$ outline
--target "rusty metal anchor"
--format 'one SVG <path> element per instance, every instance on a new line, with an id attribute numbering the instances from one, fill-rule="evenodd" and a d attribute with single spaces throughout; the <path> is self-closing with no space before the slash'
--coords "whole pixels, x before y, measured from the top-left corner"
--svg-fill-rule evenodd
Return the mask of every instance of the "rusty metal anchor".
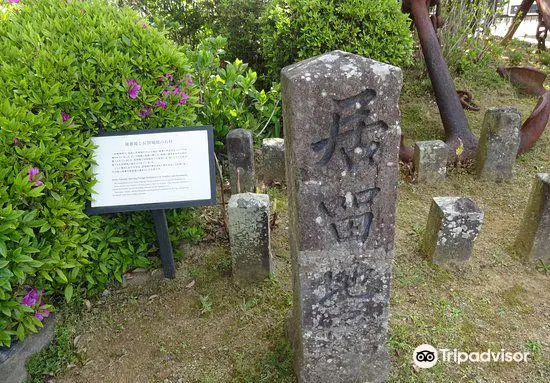
<path id="1" fill-rule="evenodd" d="M 497 70 L 502 77 L 507 79 L 521 90 L 528 94 L 539 96 L 538 103 L 528 119 L 524 123 L 520 131 L 520 146 L 518 152 L 518 156 L 524 153 L 534 146 L 543 133 L 548 123 L 550 116 L 550 91 L 544 88 L 544 83 L 547 76 L 544 72 L 534 68 L 514 67 L 505 68 L 502 67 Z"/>
<path id="2" fill-rule="evenodd" d="M 443 25 L 439 8 L 434 16 L 430 18 L 429 7 L 440 6 L 440 0 L 403 0 L 402 7 L 403 12 L 410 13 L 417 30 L 429 75 L 431 80 L 444 129 L 446 137 L 446 142 L 450 149 L 450 153 L 455 153 L 459 146 L 463 145 L 463 157 L 472 158 L 477 148 L 478 140 L 471 131 L 463 108 L 441 50 L 435 27 Z M 405 155 L 411 151 L 402 149 L 402 160 L 408 160 Z"/>

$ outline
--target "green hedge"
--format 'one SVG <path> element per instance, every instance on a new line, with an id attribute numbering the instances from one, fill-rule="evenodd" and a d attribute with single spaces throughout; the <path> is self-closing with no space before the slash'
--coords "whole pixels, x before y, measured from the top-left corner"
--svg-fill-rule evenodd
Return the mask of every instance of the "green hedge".
<path id="1" fill-rule="evenodd" d="M 229 129 L 237 126 L 259 129 L 268 121 L 274 121 L 276 101 L 272 96 L 254 89 L 255 74 L 242 63 L 227 64 L 220 61 L 224 39 L 210 39 L 197 50 L 183 50 L 128 9 L 119 10 L 104 0 L 22 0 L 17 4 L 2 3 L 6 12 L 0 12 L 0 172 L 0 344 L 8 345 L 12 336 L 21 338 L 41 325 L 40 312 L 51 308 L 29 298 L 44 291 L 42 302 L 52 302 L 54 296 L 72 297 L 93 294 L 133 266 L 147 267 L 150 261 L 148 256 L 156 253 L 154 231 L 149 213 L 139 213 L 89 217 L 84 214 L 84 207 L 94 185 L 91 169 L 92 136 L 100 130 L 130 130 L 214 123 L 218 141 Z M 180 209 L 167 211 L 173 242 L 199 239 L 203 231 L 192 211 Z"/>
<path id="2" fill-rule="evenodd" d="M 399 66 L 411 64 L 413 41 L 409 28 L 410 20 L 400 9 L 400 3 L 396 0 L 271 0 L 262 15 L 261 50 L 271 78 L 278 79 L 281 68 L 292 63 L 336 49 L 347 51 Z"/>

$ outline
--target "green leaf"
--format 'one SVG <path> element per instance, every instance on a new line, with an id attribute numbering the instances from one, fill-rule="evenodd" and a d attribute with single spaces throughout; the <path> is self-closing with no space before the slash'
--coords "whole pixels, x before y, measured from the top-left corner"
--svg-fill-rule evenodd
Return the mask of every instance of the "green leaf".
<path id="1" fill-rule="evenodd" d="M 65 288 L 64 293 L 66 302 L 70 302 L 73 295 L 73 286 L 70 284 L 68 284 Z"/>
<path id="2" fill-rule="evenodd" d="M 68 283 L 68 282 L 67 278 L 62 270 L 58 269 L 56 269 L 56 272 L 59 277 L 64 284 Z"/>
<path id="3" fill-rule="evenodd" d="M 21 324 L 19 324 L 17 328 L 16 335 L 17 333 L 17 337 L 20 341 L 24 341 L 23 340 L 25 336 L 25 329 L 23 325 Z"/>
<path id="4" fill-rule="evenodd" d="M 4 241 L 0 240 L 0 255 L 7 257 L 7 249 L 6 245 Z"/>

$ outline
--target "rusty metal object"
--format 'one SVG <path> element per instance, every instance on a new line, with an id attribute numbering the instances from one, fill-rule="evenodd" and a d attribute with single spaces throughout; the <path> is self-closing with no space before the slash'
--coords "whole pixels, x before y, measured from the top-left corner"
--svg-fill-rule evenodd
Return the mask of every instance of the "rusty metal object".
<path id="1" fill-rule="evenodd" d="M 536 0 L 539 15 L 539 22 L 537 27 L 536 36 L 538 43 L 538 50 L 545 50 L 545 44 L 548 31 L 550 28 L 550 0 Z M 523 0 L 513 21 L 507 33 L 503 39 L 501 44 L 505 45 L 512 39 L 519 26 L 526 16 L 535 1 L 535 0 Z"/>
<path id="2" fill-rule="evenodd" d="M 538 14 L 539 22 L 537 28 L 536 36 L 538 43 L 538 47 L 539 51 L 544 51 L 546 48 L 545 44 L 548 33 L 548 29 L 550 28 L 550 0 L 537 0 L 537 3 L 539 11 L 539 16 Z"/>
<path id="3" fill-rule="evenodd" d="M 538 103 L 528 119 L 524 122 L 520 131 L 520 146 L 518 152 L 518 156 L 524 153 L 534 146 L 543 133 L 548 123 L 550 116 L 550 91 L 546 90 L 543 85 L 547 76 L 544 72 L 534 68 L 528 68 L 516 67 L 506 68 L 500 67 L 497 72 L 503 77 L 509 79 L 511 83 L 519 88 L 528 94 L 540 96 Z"/>
<path id="4" fill-rule="evenodd" d="M 509 80 L 512 84 L 528 94 L 541 96 L 545 94 L 546 90 L 543 85 L 547 77 L 547 74 L 535 68 L 523 67 L 501 67 L 496 70 L 502 77 Z"/>
<path id="5" fill-rule="evenodd" d="M 457 92 L 458 96 L 463 108 L 469 110 L 475 111 L 479 111 L 480 107 L 476 104 L 473 101 L 473 97 L 471 93 L 471 92 L 464 90 L 457 90 Z"/>
<path id="6" fill-rule="evenodd" d="M 534 110 L 528 119 L 524 123 L 520 131 L 520 147 L 518 151 L 518 156 L 524 153 L 528 150 L 531 149 L 543 133 L 548 123 L 550 116 L 550 91 L 546 91 L 540 98 Z"/>
<path id="7" fill-rule="evenodd" d="M 410 163 L 413 161 L 414 153 L 414 149 L 411 147 L 406 145 L 404 141 L 404 136 L 405 135 L 401 134 L 400 144 L 399 155 L 399 159 L 404 162 L 406 163 Z"/>
<path id="8" fill-rule="evenodd" d="M 538 7 L 539 11 L 539 15 L 541 15 L 543 20 L 544 21 L 547 28 L 550 29 L 550 0 L 536 0 L 537 2 Z"/>
<path id="9" fill-rule="evenodd" d="M 446 137 L 446 142 L 450 149 L 450 153 L 455 153 L 459 145 L 463 144 L 464 150 L 463 156 L 468 158 L 473 156 L 476 150 L 478 140 L 470 130 L 466 116 L 459 99 L 447 65 L 443 57 L 435 29 L 429 14 L 429 6 L 437 5 L 440 0 L 404 0 L 402 6 L 403 11 L 410 12 L 417 30 L 429 75 L 431 80 L 444 129 Z"/>
<path id="10" fill-rule="evenodd" d="M 535 0 L 523 0 L 520 6 L 519 6 L 518 10 L 507 33 L 502 40 L 502 44 L 505 45 L 512 39 L 519 26 L 525 18 L 529 10 L 533 4 Z"/>

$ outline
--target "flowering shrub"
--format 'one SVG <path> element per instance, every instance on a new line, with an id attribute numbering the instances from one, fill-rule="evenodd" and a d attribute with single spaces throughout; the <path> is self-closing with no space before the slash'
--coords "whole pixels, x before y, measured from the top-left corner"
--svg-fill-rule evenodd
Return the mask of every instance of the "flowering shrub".
<path id="1" fill-rule="evenodd" d="M 88 217 L 83 210 L 94 185 L 91 168 L 92 137 L 102 130 L 131 130 L 191 125 L 209 121 L 209 116 L 198 107 L 199 98 L 211 100 L 193 79 L 214 77 L 195 73 L 195 66 L 186 53 L 140 19 L 136 13 L 127 9 L 121 10 L 107 4 L 106 0 L 32 0 L 4 1 L 1 6 L 5 8 L 0 21 L 0 174 L 0 345 L 9 345 L 13 336 L 21 339 L 30 331 L 36 331 L 52 308 L 44 304 L 58 294 L 68 299 L 102 290 L 107 283 L 115 279 L 121 280 L 121 274 L 132 266 L 147 267 L 156 242 L 151 218 L 148 213 L 138 213 Z M 173 241 L 197 239 L 201 234 L 200 224 L 189 210 L 180 209 L 167 211 Z M 225 119 L 229 126 L 236 125 Z"/>

